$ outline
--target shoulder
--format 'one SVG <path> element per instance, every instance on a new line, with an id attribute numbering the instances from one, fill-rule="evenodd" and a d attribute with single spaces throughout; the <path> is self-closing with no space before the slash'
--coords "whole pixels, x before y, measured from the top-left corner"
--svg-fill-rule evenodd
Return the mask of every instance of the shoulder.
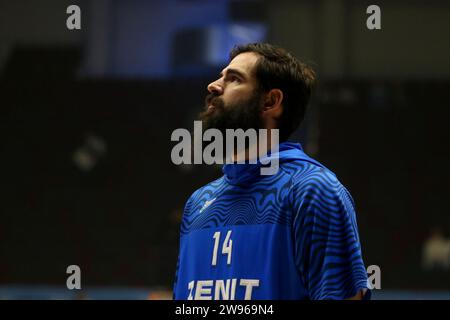
<path id="1" fill-rule="evenodd" d="M 352 197 L 348 191 L 338 178 L 335 173 L 319 163 L 304 161 L 296 161 L 290 164 L 291 186 L 291 192 L 290 194 L 292 203 L 312 204 L 314 203 L 333 207 L 342 204 L 354 206 Z"/>
<path id="2" fill-rule="evenodd" d="M 297 160 L 283 166 L 282 169 L 286 174 L 290 175 L 293 188 L 297 189 L 312 188 L 312 189 L 319 188 L 333 189 L 343 187 L 343 186 L 335 174 L 335 173 L 330 170 L 316 161 L 311 161 Z"/>
<path id="3" fill-rule="evenodd" d="M 188 199 L 186 203 L 184 211 L 184 215 L 189 215 L 192 211 L 193 213 L 196 209 L 200 209 L 203 204 L 204 204 L 205 200 L 209 200 L 212 195 L 219 189 L 224 185 L 224 178 L 223 176 L 199 188 L 192 193 Z"/>

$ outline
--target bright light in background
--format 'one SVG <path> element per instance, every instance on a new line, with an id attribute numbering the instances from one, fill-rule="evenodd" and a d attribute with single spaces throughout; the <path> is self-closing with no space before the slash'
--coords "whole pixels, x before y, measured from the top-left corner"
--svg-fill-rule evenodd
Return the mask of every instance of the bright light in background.
<path id="1" fill-rule="evenodd" d="M 259 23 L 238 23 L 234 24 L 212 26 L 208 29 L 207 42 L 207 54 L 206 59 L 207 63 L 216 66 L 225 64 L 228 62 L 230 50 L 237 44 L 241 44 L 257 42 L 261 42 L 265 40 L 266 36 L 266 26 Z"/>

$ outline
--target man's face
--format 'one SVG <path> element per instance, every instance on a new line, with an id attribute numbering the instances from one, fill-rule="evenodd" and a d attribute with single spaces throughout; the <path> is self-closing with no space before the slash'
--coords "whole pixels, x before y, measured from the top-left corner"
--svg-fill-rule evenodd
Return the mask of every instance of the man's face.
<path id="1" fill-rule="evenodd" d="M 225 133 L 225 129 L 236 129 L 240 128 L 244 130 L 251 128 L 258 129 L 263 127 L 261 116 L 262 106 L 262 95 L 258 87 L 255 74 L 255 67 L 258 60 L 258 55 L 252 52 L 248 52 L 237 55 L 221 73 L 220 78 L 208 85 L 208 89 L 209 93 L 205 100 L 205 110 L 198 116 L 203 122 L 203 129 L 215 128 Z"/>

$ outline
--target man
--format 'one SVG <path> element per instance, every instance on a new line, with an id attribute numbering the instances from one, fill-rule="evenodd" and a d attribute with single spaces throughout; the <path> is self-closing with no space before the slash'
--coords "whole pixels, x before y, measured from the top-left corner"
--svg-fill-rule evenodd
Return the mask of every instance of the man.
<path id="1" fill-rule="evenodd" d="M 199 114 L 205 129 L 216 128 L 223 132 L 227 129 L 279 129 L 280 142 L 278 151 L 267 157 L 279 157 L 279 170 L 274 175 L 264 175 L 260 173 L 261 162 L 240 164 L 230 163 L 223 166 L 223 176 L 194 192 L 186 203 L 181 228 L 180 247 L 174 291 L 174 299 L 358 299 L 367 298 L 367 275 L 362 258 L 353 201 L 349 193 L 332 172 L 303 152 L 300 144 L 286 141 L 301 122 L 315 82 L 315 73 L 311 68 L 295 59 L 290 53 L 269 44 L 248 44 L 232 49 L 230 63 L 221 73 L 219 79 L 208 85 L 209 94 L 206 99 L 206 110 Z"/>

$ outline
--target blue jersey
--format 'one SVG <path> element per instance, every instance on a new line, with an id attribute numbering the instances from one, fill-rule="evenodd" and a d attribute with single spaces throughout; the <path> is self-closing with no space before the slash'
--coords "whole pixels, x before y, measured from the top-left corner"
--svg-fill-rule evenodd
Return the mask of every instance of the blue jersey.
<path id="1" fill-rule="evenodd" d="M 186 203 L 181 226 L 180 246 L 174 290 L 174 299 L 217 300 L 273 299 L 342 299 L 351 297 L 367 287 L 367 276 L 362 257 L 353 201 L 349 193 L 332 172 L 303 152 L 300 144 L 286 142 L 280 144 L 278 153 L 270 155 L 279 158 L 279 171 L 273 175 L 260 175 L 261 164 L 227 164 L 223 166 L 223 176 L 195 191 Z"/>

